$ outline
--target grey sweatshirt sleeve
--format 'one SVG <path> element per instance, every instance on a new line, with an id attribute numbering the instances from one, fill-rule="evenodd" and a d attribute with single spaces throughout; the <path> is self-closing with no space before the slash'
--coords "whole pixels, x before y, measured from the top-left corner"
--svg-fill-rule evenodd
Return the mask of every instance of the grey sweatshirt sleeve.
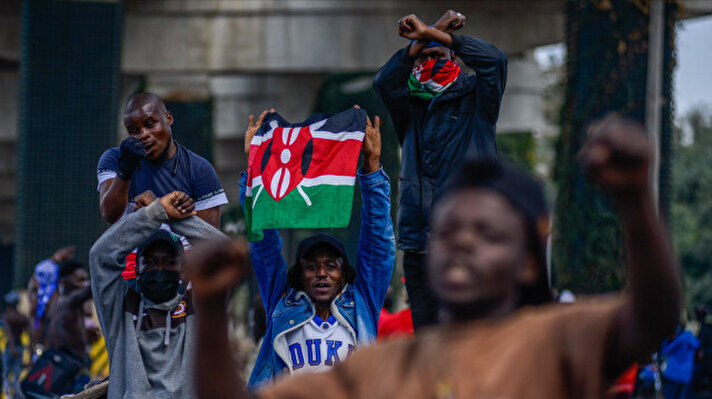
<path id="1" fill-rule="evenodd" d="M 172 231 L 186 237 L 191 243 L 199 240 L 206 239 L 227 238 L 227 236 L 217 229 L 197 216 L 193 216 L 188 218 L 180 220 L 171 220 L 169 223 Z"/>
<path id="2" fill-rule="evenodd" d="M 168 221 L 168 217 L 160 202 L 157 200 L 148 206 L 126 216 L 107 229 L 91 248 L 90 253 L 91 286 L 98 317 L 109 348 L 114 348 L 116 337 L 123 319 L 123 304 L 128 286 L 123 280 L 121 274 L 125 266 L 125 257 L 160 228 L 161 223 Z"/>

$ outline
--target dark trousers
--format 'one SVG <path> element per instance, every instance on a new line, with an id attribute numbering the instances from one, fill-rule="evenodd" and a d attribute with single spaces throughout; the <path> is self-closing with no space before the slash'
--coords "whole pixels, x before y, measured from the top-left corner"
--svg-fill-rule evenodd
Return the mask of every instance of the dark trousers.
<path id="1" fill-rule="evenodd" d="M 409 299 L 412 315 L 414 329 L 417 334 L 419 329 L 437 323 L 438 303 L 428 284 L 426 275 L 425 264 L 425 254 L 405 251 L 404 253 L 403 264 L 405 279 L 405 283 Z"/>

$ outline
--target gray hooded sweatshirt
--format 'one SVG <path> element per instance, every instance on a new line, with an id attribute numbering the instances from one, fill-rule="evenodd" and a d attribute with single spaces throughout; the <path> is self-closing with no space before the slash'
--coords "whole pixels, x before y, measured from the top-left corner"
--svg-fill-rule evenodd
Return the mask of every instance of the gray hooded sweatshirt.
<path id="1" fill-rule="evenodd" d="M 196 216 L 176 221 L 170 220 L 158 199 L 150 205 L 126 216 L 109 228 L 93 246 L 90 252 L 91 284 L 99 320 L 106 342 L 110 364 L 110 380 L 108 398 L 195 398 L 192 369 L 193 359 L 192 355 L 196 330 L 191 291 L 181 294 L 166 302 L 157 304 L 130 289 L 121 274 L 125 266 L 125 257 L 160 228 L 162 223 L 169 223 L 173 231 L 186 237 L 190 240 L 224 237 L 221 232 Z"/>

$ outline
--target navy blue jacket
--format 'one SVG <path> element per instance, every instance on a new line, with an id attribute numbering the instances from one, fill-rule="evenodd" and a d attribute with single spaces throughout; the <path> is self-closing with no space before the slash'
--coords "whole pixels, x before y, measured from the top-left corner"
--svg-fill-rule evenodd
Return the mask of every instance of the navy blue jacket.
<path id="1" fill-rule="evenodd" d="M 450 48 L 476 73 L 472 74 L 464 73 L 443 93 L 429 101 L 411 97 L 407 82 L 416 58 L 408 56 L 408 46 L 396 52 L 378 72 L 374 81 L 374 88 L 387 107 L 394 123 L 402 151 L 399 185 L 398 220 L 398 247 L 405 250 L 423 250 L 429 233 L 430 211 L 434 200 L 439 196 L 448 178 L 465 159 L 476 157 L 496 157 L 495 125 L 498 117 L 501 100 L 505 88 L 507 58 L 503 52 L 493 45 L 479 39 L 454 35 Z"/>

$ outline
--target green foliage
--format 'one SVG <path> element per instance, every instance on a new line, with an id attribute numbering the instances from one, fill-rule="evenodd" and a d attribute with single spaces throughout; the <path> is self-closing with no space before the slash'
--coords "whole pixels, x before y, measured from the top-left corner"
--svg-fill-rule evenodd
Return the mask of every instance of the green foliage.
<path id="1" fill-rule="evenodd" d="M 553 261 L 554 285 L 559 288 L 568 288 L 577 293 L 595 293 L 622 288 L 624 278 L 622 265 L 623 253 L 619 223 L 601 192 L 587 182 L 577 162 L 577 156 L 585 139 L 588 122 L 612 112 L 643 121 L 645 108 L 649 3 L 632 0 L 608 1 L 570 0 L 566 2 L 567 22 L 567 62 L 566 91 L 561 114 L 561 136 L 558 144 L 554 179 L 558 185 L 553 236 Z M 674 31 L 675 2 L 669 1 L 666 7 L 666 38 L 664 80 L 664 94 L 670 98 L 673 59 L 672 42 Z M 670 128 L 670 102 L 663 106 L 662 130 L 667 133 Z"/>
<path id="2" fill-rule="evenodd" d="M 674 148 L 675 157 L 673 165 L 671 221 L 670 225 L 678 259 L 685 273 L 686 303 L 691 306 L 703 304 L 712 307 L 712 276 L 710 264 L 712 260 L 712 200 L 712 112 L 698 109 L 687 115 L 684 120 L 690 128 L 688 137 L 684 137 L 681 129 L 676 129 Z"/>
<path id="3" fill-rule="evenodd" d="M 512 162 L 526 169 L 530 170 L 534 167 L 536 159 L 536 144 L 533 135 L 529 132 L 524 132 L 520 133 L 497 134 L 497 147 L 499 156 Z"/>

